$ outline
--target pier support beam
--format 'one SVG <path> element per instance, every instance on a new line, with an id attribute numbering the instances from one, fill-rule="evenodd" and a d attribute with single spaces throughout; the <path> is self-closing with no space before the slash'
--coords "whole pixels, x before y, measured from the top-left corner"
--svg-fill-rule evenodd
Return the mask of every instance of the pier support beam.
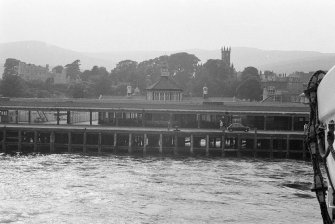
<path id="1" fill-rule="evenodd" d="M 31 124 L 31 110 L 29 110 L 28 113 L 28 124 Z"/>
<path id="2" fill-rule="evenodd" d="M 306 160 L 306 148 L 304 142 L 304 140 L 302 140 L 302 144 L 303 148 L 302 151 L 303 149 L 303 155 L 302 153 L 303 159 L 304 160 Z"/>
<path id="3" fill-rule="evenodd" d="M 257 134 L 257 129 L 255 129 L 254 139 L 253 150 L 254 152 L 253 153 L 255 159 L 257 156 L 257 143 L 258 139 Z"/>
<path id="4" fill-rule="evenodd" d="M 290 135 L 288 134 L 286 138 L 286 158 L 290 158 L 289 157 L 290 151 L 289 153 L 290 149 Z"/>
<path id="5" fill-rule="evenodd" d="M 86 128 L 83 134 L 83 153 L 86 153 L 87 151 L 87 135 Z"/>
<path id="6" fill-rule="evenodd" d="M 237 136 L 237 157 L 240 158 L 241 156 L 241 136 L 239 133 Z"/>
<path id="7" fill-rule="evenodd" d="M 162 156 L 163 152 L 163 135 L 164 134 L 160 133 L 159 140 L 159 152 Z"/>
<path id="8" fill-rule="evenodd" d="M 35 129 L 34 134 L 34 151 L 36 154 L 37 150 L 37 132 Z"/>
<path id="9" fill-rule="evenodd" d="M 92 125 L 92 111 L 90 109 L 89 114 L 90 125 Z"/>
<path id="10" fill-rule="evenodd" d="M 268 130 L 266 129 L 267 125 L 267 116 L 264 116 L 264 130 Z"/>
<path id="11" fill-rule="evenodd" d="M 102 151 L 102 134 L 103 133 L 99 132 L 98 137 L 98 154 L 101 155 Z"/>
<path id="12" fill-rule="evenodd" d="M 191 134 L 190 139 L 190 154 L 193 155 L 194 155 L 194 138 L 193 134 Z"/>
<path id="13" fill-rule="evenodd" d="M 206 156 L 209 156 L 209 135 L 206 135 Z"/>
<path id="14" fill-rule="evenodd" d="M 57 119 L 56 117 L 57 121 L 57 125 L 61 124 L 60 123 L 60 113 L 58 109 L 57 112 Z"/>
<path id="15" fill-rule="evenodd" d="M 50 153 L 53 153 L 55 150 L 55 133 L 53 130 L 50 134 Z"/>
<path id="16" fill-rule="evenodd" d="M 195 115 L 197 116 L 197 128 L 200 128 L 201 124 L 201 115 L 199 114 Z"/>
<path id="17" fill-rule="evenodd" d="M 15 123 L 18 124 L 19 122 L 19 113 L 17 109 L 15 112 Z"/>
<path id="18" fill-rule="evenodd" d="M 117 134 L 115 131 L 114 136 L 114 142 L 113 140 L 114 146 L 114 152 L 116 152 L 117 144 Z"/>
<path id="19" fill-rule="evenodd" d="M 176 135 L 174 135 L 174 155 L 178 155 L 178 136 Z"/>
<path id="20" fill-rule="evenodd" d="M 71 153 L 72 149 L 70 148 L 72 148 L 71 144 L 72 146 L 71 132 L 70 130 L 68 133 L 68 153 Z"/>
<path id="21" fill-rule="evenodd" d="M 6 134 L 7 136 L 6 125 L 3 129 L 3 134 L 2 147 L 2 151 L 5 152 L 6 152 L 6 137 L 7 139 Z"/>
<path id="22" fill-rule="evenodd" d="M 274 141 L 273 140 L 273 136 L 270 136 L 270 159 L 273 159 L 273 147 L 274 149 L 273 145 L 274 147 L 273 143 Z"/>
<path id="23" fill-rule="evenodd" d="M 146 155 L 147 151 L 147 134 L 145 133 L 143 137 L 143 155 Z"/>
<path id="24" fill-rule="evenodd" d="M 67 111 L 67 124 L 71 124 L 71 111 Z"/>
<path id="25" fill-rule="evenodd" d="M 22 131 L 20 130 L 18 130 L 18 151 L 21 152 L 22 152 Z"/>
<path id="26" fill-rule="evenodd" d="M 223 134 L 221 140 L 221 156 L 224 157 L 225 157 L 225 139 L 226 141 L 225 134 L 225 129 L 223 129 Z"/>
<path id="27" fill-rule="evenodd" d="M 132 152 L 132 133 L 129 133 L 128 148 L 128 153 L 131 154 Z"/>

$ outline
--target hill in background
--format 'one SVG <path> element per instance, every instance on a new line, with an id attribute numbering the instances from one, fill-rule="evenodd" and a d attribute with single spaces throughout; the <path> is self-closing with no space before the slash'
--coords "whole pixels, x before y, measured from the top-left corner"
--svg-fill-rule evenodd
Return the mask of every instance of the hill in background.
<path id="1" fill-rule="evenodd" d="M 6 58 L 15 58 L 25 62 L 44 66 L 48 64 L 52 67 L 59 65 L 65 65 L 70 63 L 77 59 L 81 60 L 81 70 L 90 69 L 95 65 L 104 66 L 109 70 L 113 69 L 118 62 L 127 59 L 133 60 L 139 62 L 157 57 L 163 55 L 168 55 L 179 52 L 185 52 L 196 55 L 204 64 L 208 59 L 218 59 L 221 57 L 220 46 L 215 50 L 208 50 L 194 49 L 175 51 L 133 51 L 111 52 L 95 52 L 93 53 L 73 51 L 38 41 L 25 41 L 21 42 L 4 43 L 0 44 L 0 62 L 1 64 L 0 71 L 2 75 L 3 67 Z M 319 70 L 329 70 L 335 63 L 335 53 L 324 53 L 308 51 L 276 51 L 262 50 L 254 48 L 240 47 L 232 47 L 231 60 L 238 72 L 249 66 L 255 67 L 259 70 L 270 70 L 279 73 L 285 73 L 289 74 L 296 71 L 300 71 L 307 72 Z"/>

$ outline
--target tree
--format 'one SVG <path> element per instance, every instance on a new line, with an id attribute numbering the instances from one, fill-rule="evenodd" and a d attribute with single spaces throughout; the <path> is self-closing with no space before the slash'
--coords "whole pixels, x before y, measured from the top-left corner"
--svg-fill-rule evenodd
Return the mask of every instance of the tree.
<path id="1" fill-rule="evenodd" d="M 7 74 L 6 76 L 5 74 L 1 83 L 1 93 L 3 96 L 12 97 L 22 97 L 26 96 L 27 91 L 27 87 L 24 80 L 18 76 L 16 75 Z"/>
<path id="2" fill-rule="evenodd" d="M 262 91 L 260 81 L 256 79 L 251 77 L 243 81 L 237 86 L 236 91 L 237 97 L 241 99 L 248 99 L 252 101 L 261 99 Z"/>
<path id="3" fill-rule="evenodd" d="M 62 72 L 64 68 L 63 66 L 59 65 L 55 66 L 52 70 L 53 72 L 58 73 L 62 73 Z"/>
<path id="4" fill-rule="evenodd" d="M 250 67 L 247 67 L 242 71 L 241 78 L 242 81 L 250 78 L 254 78 L 258 80 L 260 80 L 260 78 L 257 68 L 249 66 Z"/>
<path id="5" fill-rule="evenodd" d="M 68 76 L 69 76 L 71 81 L 76 80 L 80 77 L 81 72 L 80 71 L 80 60 L 76 60 L 70 64 L 65 65 L 67 77 Z"/>
<path id="6" fill-rule="evenodd" d="M 7 75 L 17 75 L 18 73 L 17 68 L 19 64 L 20 61 L 16 59 L 11 58 L 7 58 L 4 65 L 4 70 L 3 77 Z"/>
<path id="7" fill-rule="evenodd" d="M 112 75 L 116 77 L 116 79 L 120 82 L 130 82 L 134 81 L 137 67 L 138 63 L 136 61 L 128 60 L 123 60 L 125 61 L 120 61 L 112 71 Z"/>

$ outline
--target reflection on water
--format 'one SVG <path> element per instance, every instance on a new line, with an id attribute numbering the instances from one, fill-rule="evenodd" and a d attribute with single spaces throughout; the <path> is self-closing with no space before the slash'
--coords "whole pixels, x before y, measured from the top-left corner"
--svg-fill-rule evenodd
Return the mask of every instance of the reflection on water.
<path id="1" fill-rule="evenodd" d="M 309 190 L 312 179 L 312 168 L 309 163 L 291 160 L 270 161 L 247 159 L 164 158 L 143 158 L 112 156 L 99 157 L 75 155 L 55 155 L 21 156 L 13 157 L 2 155 L 0 159 L 0 223 L 160 223 L 256 223 L 260 224 L 277 223 L 322 223 L 317 201 L 313 193 Z"/>

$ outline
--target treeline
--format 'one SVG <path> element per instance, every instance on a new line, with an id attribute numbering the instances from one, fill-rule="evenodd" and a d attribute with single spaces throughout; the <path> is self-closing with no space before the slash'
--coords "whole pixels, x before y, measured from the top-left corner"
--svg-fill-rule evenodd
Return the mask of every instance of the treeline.
<path id="1" fill-rule="evenodd" d="M 202 87 L 207 86 L 209 91 L 208 94 L 213 97 L 230 97 L 235 96 L 242 99 L 259 100 L 262 94 L 259 75 L 257 69 L 253 67 L 246 67 L 239 76 L 234 68 L 218 59 L 210 59 L 205 64 L 200 64 L 200 60 L 194 55 L 182 52 L 174 54 L 162 56 L 152 59 L 140 62 L 129 60 L 120 61 L 109 73 L 104 67 L 93 66 L 91 70 L 80 71 L 80 61 L 78 60 L 64 66 L 59 65 L 54 68 L 59 74 L 64 68 L 69 79 L 69 84 L 53 84 L 52 79 L 45 82 L 37 81 L 25 81 L 18 76 L 11 70 L 13 66 L 9 64 L 5 64 L 5 69 L 0 86 L 0 91 L 3 96 L 16 97 L 59 97 L 92 98 L 98 97 L 101 95 L 110 95 L 119 96 L 126 95 L 126 86 L 130 84 L 133 88 L 138 87 L 143 95 L 146 87 L 152 84 L 158 80 L 160 76 L 160 71 L 162 64 L 167 64 L 171 76 L 184 91 L 184 95 L 189 96 L 202 96 Z"/>

